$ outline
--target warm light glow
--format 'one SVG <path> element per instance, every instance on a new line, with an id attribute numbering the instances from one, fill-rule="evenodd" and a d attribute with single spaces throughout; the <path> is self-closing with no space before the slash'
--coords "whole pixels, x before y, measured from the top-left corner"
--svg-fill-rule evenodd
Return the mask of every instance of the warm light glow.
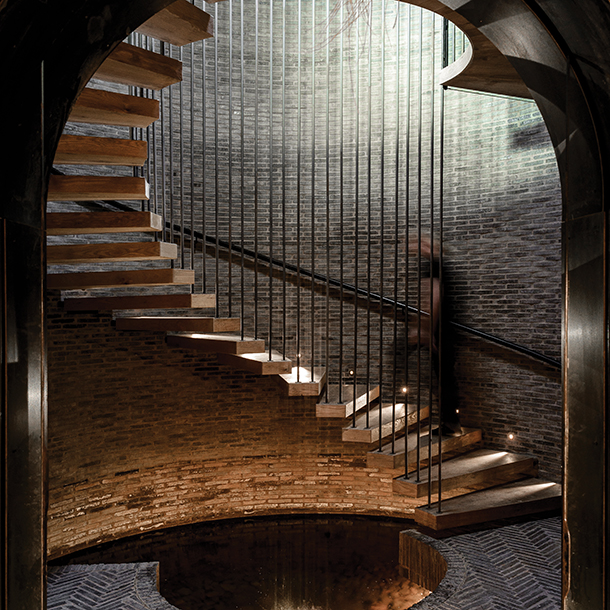
<path id="1" fill-rule="evenodd" d="M 514 440 L 515 436 L 513 433 L 509 433 L 508 435 L 508 439 L 510 440 Z"/>
<path id="2" fill-rule="evenodd" d="M 459 414 L 459 409 L 455 409 L 456 414 Z"/>
<path id="3" fill-rule="evenodd" d="M 349 373 L 350 376 L 353 376 L 354 375 L 354 371 L 352 370 L 350 370 Z"/>
<path id="4" fill-rule="evenodd" d="M 402 393 L 406 393 L 405 394 L 408 392 L 408 388 L 407 387 L 403 387 L 402 389 Z"/>

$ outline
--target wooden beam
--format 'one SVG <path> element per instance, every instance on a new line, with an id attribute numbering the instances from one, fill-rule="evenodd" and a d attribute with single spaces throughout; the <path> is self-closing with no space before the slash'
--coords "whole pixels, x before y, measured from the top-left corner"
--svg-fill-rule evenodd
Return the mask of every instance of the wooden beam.
<path id="1" fill-rule="evenodd" d="M 52 175 L 49 180 L 48 201 L 80 201 L 103 200 L 147 200 L 149 196 L 149 186 L 144 178 L 134 177 L 82 176 L 66 176 Z"/>
<path id="2" fill-rule="evenodd" d="M 374 401 L 379 397 L 379 386 L 372 387 L 367 391 L 366 385 L 358 385 L 356 391 L 356 400 L 353 399 L 354 385 L 344 385 L 342 389 L 342 402 L 339 401 L 339 385 L 333 384 L 328 387 L 328 401 L 316 404 L 316 417 L 323 418 L 329 417 L 336 418 L 343 418 L 350 417 L 354 411 L 354 401 L 355 403 L 355 410 L 357 411 Z"/>
<path id="3" fill-rule="evenodd" d="M 156 90 L 162 89 L 182 80 L 182 63 L 176 60 L 126 43 L 120 43 L 118 47 L 114 50 L 102 64 L 94 75 L 95 78 L 105 81 Z"/>
<path id="4" fill-rule="evenodd" d="M 116 262 L 177 259 L 178 253 L 177 245 L 163 242 L 154 242 L 103 243 L 83 244 L 55 245 L 47 246 L 47 263 L 51 265 L 56 264 L 70 264 Z"/>
<path id="5" fill-rule="evenodd" d="M 53 164 L 86 165 L 137 166 L 143 166 L 148 156 L 148 145 L 145 141 L 63 134 L 60 139 Z"/>
<path id="6" fill-rule="evenodd" d="M 323 368 L 315 368 L 313 372 L 313 380 L 311 369 L 300 367 L 300 369 L 293 367 L 291 373 L 282 374 L 278 376 L 280 384 L 288 396 L 294 397 L 297 396 L 319 396 L 324 388 L 326 381 L 326 370 Z"/>
<path id="7" fill-rule="evenodd" d="M 76 101 L 70 114 L 68 121 L 80 123 L 146 128 L 159 118 L 159 101 L 151 99 L 138 97 L 124 94 L 89 88 L 85 88 Z"/>
<path id="8" fill-rule="evenodd" d="M 157 232 L 163 229 L 162 216 L 149 212 L 77 212 L 73 213 L 47 213 L 46 217 L 47 229 L 47 235 L 105 234 L 110 233 L 137 232 Z"/>
<path id="9" fill-rule="evenodd" d="M 213 20 L 211 16 L 186 0 L 177 0 L 175 2 L 156 14 L 138 28 L 137 32 L 177 46 L 181 46 L 201 40 L 213 37 Z"/>
<path id="10" fill-rule="evenodd" d="M 265 344 L 263 340 L 257 340 L 249 338 L 241 339 L 241 336 L 226 336 L 199 334 L 185 334 L 181 335 L 169 335 L 167 338 L 168 345 L 185 349 L 193 349 L 206 352 L 215 353 L 239 354 L 252 353 L 259 353 L 264 352 Z"/>
<path id="11" fill-rule="evenodd" d="M 109 272 L 93 272 L 58 274 L 47 274 L 47 288 L 64 290 L 127 287 L 159 286 L 170 285 L 186 285 L 193 284 L 195 280 L 194 272 L 189 270 L 171 269 L 147 269 L 145 270 L 113 271 Z"/>
<path id="12" fill-rule="evenodd" d="M 68 298 L 63 301 L 65 311 L 90 311 L 113 310 L 174 309 L 207 308 L 212 308 L 216 306 L 216 298 L 214 294 L 160 294 L 156 295 L 144 295 L 109 297 Z"/>
<path id="13" fill-rule="evenodd" d="M 448 499 L 441 503 L 442 512 L 438 515 L 436 502 L 430 508 L 421 507 L 415 508 L 414 517 L 417 523 L 436 530 L 460 527 L 501 519 L 551 511 L 559 511 L 561 507 L 561 485 L 540 479 L 531 478 L 513 483 Z"/>
<path id="14" fill-rule="evenodd" d="M 240 331 L 241 327 L 241 318 L 189 317 L 144 316 L 137 317 L 120 317 L 116 319 L 116 330 L 141 331 L 166 332 L 199 332 L 204 333 L 227 332 L 233 332 Z"/>
<path id="15" fill-rule="evenodd" d="M 268 352 L 244 354 L 239 355 L 218 353 L 218 358 L 219 362 L 240 370 L 244 370 L 259 375 L 276 375 L 289 373 L 292 369 L 292 361 L 283 359 L 280 354 L 272 354 L 272 358 L 270 361 Z"/>

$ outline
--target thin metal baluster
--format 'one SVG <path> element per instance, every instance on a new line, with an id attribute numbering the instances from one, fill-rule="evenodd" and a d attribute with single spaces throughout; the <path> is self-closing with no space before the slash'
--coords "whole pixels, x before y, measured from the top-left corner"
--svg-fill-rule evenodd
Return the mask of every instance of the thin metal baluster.
<path id="1" fill-rule="evenodd" d="M 254 118 L 255 123 L 254 136 L 255 140 L 254 145 L 254 249 L 255 253 L 254 270 L 254 339 L 258 339 L 258 293 L 259 289 L 258 280 L 258 197 L 258 136 L 259 81 L 259 59 L 258 55 L 259 51 L 259 0 L 255 0 L 255 85 Z"/>
<path id="2" fill-rule="evenodd" d="M 372 217 L 372 13 L 370 16 L 371 21 L 368 25 L 369 36 L 368 39 L 368 71 L 367 75 L 368 103 L 367 159 L 367 336 L 366 359 L 366 383 L 367 391 L 370 391 L 371 346 L 371 301 L 370 297 L 371 289 L 371 279 L 372 271 L 371 267 L 372 249 L 371 239 Z M 366 428 L 370 427 L 370 394 L 367 399 Z M 381 416 L 381 402 L 379 406 L 380 418 Z"/>
<path id="3" fill-rule="evenodd" d="M 315 273 L 315 254 L 316 248 L 315 215 L 315 198 L 316 194 L 315 181 L 315 172 L 316 166 L 315 162 L 316 146 L 316 78 L 315 61 L 316 63 L 315 50 L 316 44 L 315 37 L 316 27 L 312 27 L 312 101 L 311 117 L 312 129 L 311 140 L 312 144 L 311 173 L 311 268 L 312 276 L 310 296 L 311 300 L 310 314 L 311 318 L 310 322 L 311 342 L 311 380 L 313 383 L 314 377 L 315 353 L 315 287 L 313 277 Z M 316 24 L 316 1 L 312 0 L 312 24 Z"/>
<path id="4" fill-rule="evenodd" d="M 273 154 L 274 150 L 273 145 L 273 93 L 273 0 L 269 4 L 269 46 L 270 50 L 269 61 L 269 160 L 269 256 L 273 260 L 273 246 L 274 234 L 273 211 Z M 270 266 L 269 275 L 269 321 L 268 330 L 269 360 L 272 361 L 273 337 L 273 270 Z"/>
<path id="5" fill-rule="evenodd" d="M 218 100 L 219 96 L 218 73 L 218 61 L 219 57 L 218 48 L 218 5 L 215 3 L 214 22 L 214 128 L 214 186 L 215 230 L 215 279 L 216 301 L 216 316 L 220 316 L 220 301 L 219 297 L 220 289 L 220 250 L 219 246 L 220 234 L 220 195 L 219 190 L 220 186 L 219 149 L 219 109 Z"/>
<path id="6" fill-rule="evenodd" d="M 282 357 L 286 360 L 287 342 L 287 286 L 286 263 L 287 252 L 286 247 L 286 147 L 286 70 L 286 0 L 283 0 L 282 9 L 283 14 L 282 19 L 282 154 L 282 166 L 281 170 L 282 182 L 282 291 L 282 332 L 283 336 L 282 349 Z"/>
<path id="7" fill-rule="evenodd" d="M 240 162 L 240 243 L 241 247 L 240 258 L 240 305 L 241 327 L 241 338 L 244 339 L 245 301 L 245 268 L 244 249 L 245 245 L 244 241 L 245 225 L 245 66 L 244 33 L 244 1 L 242 0 L 240 4 L 240 114 L 241 141 Z"/>
<path id="8" fill-rule="evenodd" d="M 161 186 L 162 224 L 163 228 L 162 233 L 162 241 L 167 242 L 169 237 L 167 225 L 167 213 L 166 171 L 166 147 L 165 143 L 166 123 L 165 117 L 166 111 L 165 90 L 160 90 L 160 121 L 161 155 Z M 160 42 L 160 54 L 165 56 L 165 42 Z"/>
<path id="9" fill-rule="evenodd" d="M 180 253 L 181 269 L 185 269 L 185 253 L 184 242 L 185 238 L 184 215 L 184 110 L 184 102 L 183 79 L 179 84 L 179 102 L 180 106 L 179 113 L 179 125 L 180 129 L 179 140 L 180 149 L 179 153 L 180 173 L 180 202 L 179 206 L 180 212 Z M 182 64 L 183 61 L 183 50 L 180 46 L 179 55 L 179 59 Z"/>
<path id="10" fill-rule="evenodd" d="M 229 90 L 228 129 L 229 127 L 228 144 L 228 152 L 229 156 L 228 163 L 228 239 L 230 246 L 228 252 L 228 312 L 227 310 L 228 317 L 232 317 L 233 309 L 233 221 L 233 0 L 229 0 L 228 6 L 229 14 L 229 74 L 228 78 Z"/>
<path id="11" fill-rule="evenodd" d="M 194 91 L 195 73 L 194 44 L 190 44 L 190 49 L 190 146 L 190 269 L 195 270 L 195 253 L 196 247 L 194 205 L 195 200 L 194 171 L 195 165 L 194 142 L 195 137 L 194 114 Z M 191 292 L 195 292 L 195 283 L 191 287 Z M 204 246 L 204 242 L 202 242 L 202 249 Z"/>
<path id="12" fill-rule="evenodd" d="M 174 108 L 173 95 L 175 86 L 173 83 L 169 88 L 169 174 L 169 187 L 170 191 L 169 196 L 170 203 L 169 218 L 169 239 L 170 243 L 174 243 L 174 157 Z M 172 45 L 169 45 L 169 57 L 172 57 Z M 175 261 L 171 260 L 171 267 L 175 268 Z"/>
<path id="13" fill-rule="evenodd" d="M 344 279 L 344 195 L 343 191 L 344 181 L 344 30 L 341 28 L 340 39 L 340 67 L 339 86 L 340 90 L 339 111 L 340 146 L 339 155 L 339 169 L 340 227 L 340 250 L 339 254 L 340 268 L 340 286 L 339 309 L 339 335 L 340 339 L 339 350 L 339 392 L 338 399 L 339 403 L 343 403 L 343 348 L 344 326 L 343 318 L 344 316 L 344 291 L 343 287 Z M 344 3 L 342 3 L 340 10 L 340 22 L 343 23 L 344 11 Z M 328 403 L 328 390 L 329 384 L 327 380 L 327 401 Z"/>
<path id="14" fill-rule="evenodd" d="M 300 381 L 301 339 L 301 275 L 300 270 L 301 266 L 300 262 L 301 244 L 301 147 L 302 93 L 302 60 L 301 58 L 302 46 L 301 38 L 302 34 L 302 0 L 298 0 L 298 14 L 297 18 L 298 22 L 298 48 L 297 71 L 297 183 L 296 187 L 297 211 L 297 233 L 296 244 L 297 250 L 296 254 L 297 266 L 297 292 L 296 315 L 297 313 L 296 344 L 297 374 L 297 383 Z"/>
<path id="15" fill-rule="evenodd" d="M 352 427 L 356 427 L 356 410 L 358 367 L 358 319 L 359 311 L 357 294 L 359 287 L 359 181 L 360 128 L 360 24 L 357 22 L 356 31 L 356 72 L 355 79 L 356 83 L 355 100 L 355 134 L 354 201 L 354 282 L 356 293 L 354 300 L 354 341 L 353 388 L 352 401 L 353 399 Z"/>
<path id="16" fill-rule="evenodd" d="M 329 39 L 330 17 L 330 7 L 329 0 L 326 0 L 326 110 L 326 267 L 327 271 L 326 292 L 326 328 L 325 361 L 326 378 L 329 379 L 330 345 L 330 275 L 331 271 L 330 262 L 330 43 Z M 328 402 L 328 384 L 326 384 L 325 395 L 325 401 Z"/>
<path id="17" fill-rule="evenodd" d="M 206 252 L 206 232 L 207 228 L 206 217 L 206 182 L 207 174 L 206 169 L 207 157 L 206 152 L 207 146 L 207 115 L 206 65 L 206 61 L 207 55 L 205 41 L 202 41 L 202 85 L 201 83 L 202 92 L 202 171 L 201 177 L 202 183 L 202 234 L 203 238 L 202 245 L 202 293 L 206 293 L 207 287 Z"/>
<path id="18" fill-rule="evenodd" d="M 419 17 L 419 50 L 418 129 L 417 139 L 418 143 L 418 155 L 417 182 L 418 186 L 417 209 L 417 326 L 417 402 L 418 424 L 417 450 L 416 481 L 420 483 L 421 454 L 421 441 L 419 432 L 421 413 L 421 278 L 421 236 L 422 192 L 422 110 L 423 84 L 423 55 L 422 51 L 423 39 L 423 9 L 420 8 Z M 429 434 L 433 433 L 429 424 Z"/>

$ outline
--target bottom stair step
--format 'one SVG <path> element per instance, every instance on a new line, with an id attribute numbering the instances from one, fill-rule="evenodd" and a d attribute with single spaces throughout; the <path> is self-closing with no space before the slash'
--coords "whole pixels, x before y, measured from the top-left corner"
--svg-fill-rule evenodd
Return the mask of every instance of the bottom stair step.
<path id="1" fill-rule="evenodd" d="M 466 526 L 501 519 L 557 510 L 561 508 L 562 488 L 559 484 L 536 478 L 531 478 L 446 500 L 441 502 L 441 514 L 437 513 L 437 503 L 432 504 L 430 508 L 426 506 L 415 508 L 414 518 L 418 524 L 437 530 Z"/>
<path id="2" fill-rule="evenodd" d="M 116 319 L 116 326 L 117 330 L 139 331 L 194 332 L 212 333 L 217 332 L 232 332 L 239 331 L 241 327 L 241 318 L 186 317 L 146 316 L 139 317 L 122 317 Z"/>
<path id="3" fill-rule="evenodd" d="M 537 476 L 537 460 L 532 456 L 512 454 L 507 452 L 488 449 L 479 449 L 443 462 L 441 471 L 442 477 L 442 490 L 446 491 L 457 488 L 471 488 L 482 489 L 506 483 L 519 478 Z M 393 480 L 393 492 L 413 498 L 428 496 L 428 469 L 424 468 L 421 474 L 419 483 L 415 479 L 415 475 L 406 480 L 403 476 Z M 433 494 L 438 492 L 438 464 L 432 466 L 431 489 Z"/>
<path id="4" fill-rule="evenodd" d="M 279 376 L 280 383 L 287 395 L 292 397 L 301 396 L 319 396 L 324 388 L 326 381 L 326 370 L 323 368 L 314 368 L 312 379 L 312 369 L 303 367 L 293 367 L 291 372 Z"/>
<path id="5" fill-rule="evenodd" d="M 289 373 L 292 369 L 292 361 L 283 359 L 282 354 L 273 353 L 270 361 L 268 352 L 261 353 L 241 354 L 240 355 L 221 353 L 218 354 L 218 361 L 235 368 L 248 371 L 258 375 L 276 375 Z"/>

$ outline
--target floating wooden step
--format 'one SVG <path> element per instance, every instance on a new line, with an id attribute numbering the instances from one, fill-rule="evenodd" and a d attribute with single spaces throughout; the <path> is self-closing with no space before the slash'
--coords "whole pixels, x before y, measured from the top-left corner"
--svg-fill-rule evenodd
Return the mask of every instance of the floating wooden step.
<path id="1" fill-rule="evenodd" d="M 197 41 L 213 37 L 213 20 L 211 16 L 185 0 L 178 0 L 157 13 L 135 30 L 140 33 L 177 46 L 182 46 Z"/>
<path id="2" fill-rule="evenodd" d="M 461 527 L 501 519 L 551 511 L 561 510 L 561 485 L 538 478 L 529 478 L 520 481 L 456 497 L 442 501 L 440 515 L 437 511 L 437 503 L 432 504 L 430 508 L 421 507 L 415 508 L 414 519 L 421 525 L 437 530 Z"/>
<path id="3" fill-rule="evenodd" d="M 99 234 L 131 232 L 157 232 L 163 230 L 163 220 L 161 216 L 153 213 L 145 212 L 86 212 L 64 213 L 46 213 L 47 235 L 53 235 Z"/>
<path id="4" fill-rule="evenodd" d="M 186 285 L 193 284 L 195 280 L 194 272 L 190 270 L 172 269 L 146 269 L 144 270 L 112 271 L 108 272 L 93 272 L 58 274 L 47 274 L 47 288 L 64 290 L 81 289 L 154 286 L 173 285 Z"/>
<path id="5" fill-rule="evenodd" d="M 126 43 L 120 43 L 102 64 L 94 75 L 95 78 L 105 81 L 156 90 L 162 89 L 182 80 L 182 63 L 176 60 Z"/>
<path id="6" fill-rule="evenodd" d="M 178 253 L 177 245 L 163 242 L 154 242 L 103 243 L 85 244 L 55 245 L 47 246 L 47 264 L 71 264 L 116 262 L 177 259 Z"/>
<path id="7" fill-rule="evenodd" d="M 161 295 L 141 295 L 129 296 L 70 298 L 63 301 L 65 311 L 91 311 L 114 310 L 169 309 L 212 308 L 216 306 L 216 298 L 214 294 L 173 294 Z"/>
<path id="8" fill-rule="evenodd" d="M 442 463 L 442 490 L 446 491 L 457 488 L 472 488 L 481 489 L 507 483 L 519 478 L 537 476 L 537 462 L 534 457 L 487 449 L 480 449 L 454 458 Z M 427 467 L 421 474 L 419 483 L 413 477 L 406 479 L 402 476 L 393 480 L 393 492 L 413 498 L 420 498 L 428 495 L 429 484 L 428 480 L 429 472 Z M 432 465 L 431 489 L 432 493 L 438 493 L 438 465 Z"/>
<path id="9" fill-rule="evenodd" d="M 333 384 L 328 387 L 328 398 L 327 402 L 323 402 L 316 405 L 316 417 L 325 418 L 325 417 L 344 418 L 351 416 L 354 411 L 354 385 L 344 385 L 342 389 L 341 402 L 339 399 L 339 385 Z M 371 387 L 367 393 L 367 385 L 358 385 L 356 391 L 355 410 L 357 411 L 375 400 L 379 397 L 379 386 Z"/>
<path id="10" fill-rule="evenodd" d="M 147 159 L 148 153 L 148 145 L 146 141 L 84 136 L 64 134 L 60 139 L 54 160 L 54 164 L 75 165 L 100 165 L 123 166 L 143 166 Z"/>
<path id="11" fill-rule="evenodd" d="M 168 345 L 185 349 L 194 349 L 207 352 L 233 354 L 258 353 L 264 352 L 265 346 L 264 341 L 248 338 L 243 339 L 239 336 L 195 334 L 184 334 L 180 335 L 169 335 L 167 338 Z"/>
<path id="12" fill-rule="evenodd" d="M 381 433 L 381 438 L 385 438 L 394 432 L 398 432 L 417 423 L 417 407 L 410 404 L 406 409 L 404 404 L 400 403 L 395 405 L 389 404 L 384 404 L 381 409 L 381 430 L 380 426 L 380 416 L 379 407 L 373 408 L 369 414 L 367 427 L 367 413 L 362 413 L 356 417 L 356 426 L 350 425 L 343 428 L 342 439 L 345 442 L 373 443 L 379 440 Z M 428 407 L 420 409 L 421 421 L 428 418 Z"/>
<path id="13" fill-rule="evenodd" d="M 279 375 L 280 383 L 287 395 L 292 397 L 301 396 L 319 396 L 324 388 L 326 381 L 326 370 L 323 368 L 314 368 L 312 380 L 312 372 L 310 368 L 300 367 L 293 367 L 290 373 Z"/>
<path id="14" fill-rule="evenodd" d="M 237 369 L 248 371 L 258 375 L 276 375 L 289 373 L 292 369 L 292 361 L 283 358 L 281 354 L 273 353 L 270 361 L 268 352 L 261 353 L 242 354 L 238 355 L 218 353 L 218 361 Z"/>
<path id="15" fill-rule="evenodd" d="M 407 456 L 409 468 L 413 467 L 416 463 L 417 457 L 417 432 L 412 432 L 398 439 L 394 442 L 394 453 L 390 442 L 382 447 L 382 451 L 372 451 L 367 454 L 367 467 L 372 468 L 381 468 L 392 469 L 405 468 L 405 441 L 407 445 Z M 471 429 L 463 428 L 463 434 L 453 437 L 442 437 L 442 454 L 457 451 L 463 451 L 474 446 L 481 441 L 482 434 L 480 429 Z M 422 461 L 428 459 L 428 429 L 424 428 L 420 436 L 420 457 Z M 435 458 L 439 452 L 439 437 L 433 433 L 431 457 Z"/>
<path id="16" fill-rule="evenodd" d="M 159 118 L 159 101 L 135 96 L 89 88 L 85 88 L 75 102 L 68 120 L 72 122 L 104 125 L 123 126 L 145 128 Z"/>
<path id="17" fill-rule="evenodd" d="M 140 317 L 120 317 L 116 319 L 116 326 L 117 330 L 167 332 L 193 332 L 204 333 L 227 332 L 235 332 L 241 330 L 241 318 L 191 317 L 142 316 Z"/>
<path id="18" fill-rule="evenodd" d="M 149 196 L 149 186 L 144 178 L 134 177 L 82 176 L 67 176 L 51 175 L 49 183 L 48 201 L 80 201 L 103 200 L 147 200 Z"/>

